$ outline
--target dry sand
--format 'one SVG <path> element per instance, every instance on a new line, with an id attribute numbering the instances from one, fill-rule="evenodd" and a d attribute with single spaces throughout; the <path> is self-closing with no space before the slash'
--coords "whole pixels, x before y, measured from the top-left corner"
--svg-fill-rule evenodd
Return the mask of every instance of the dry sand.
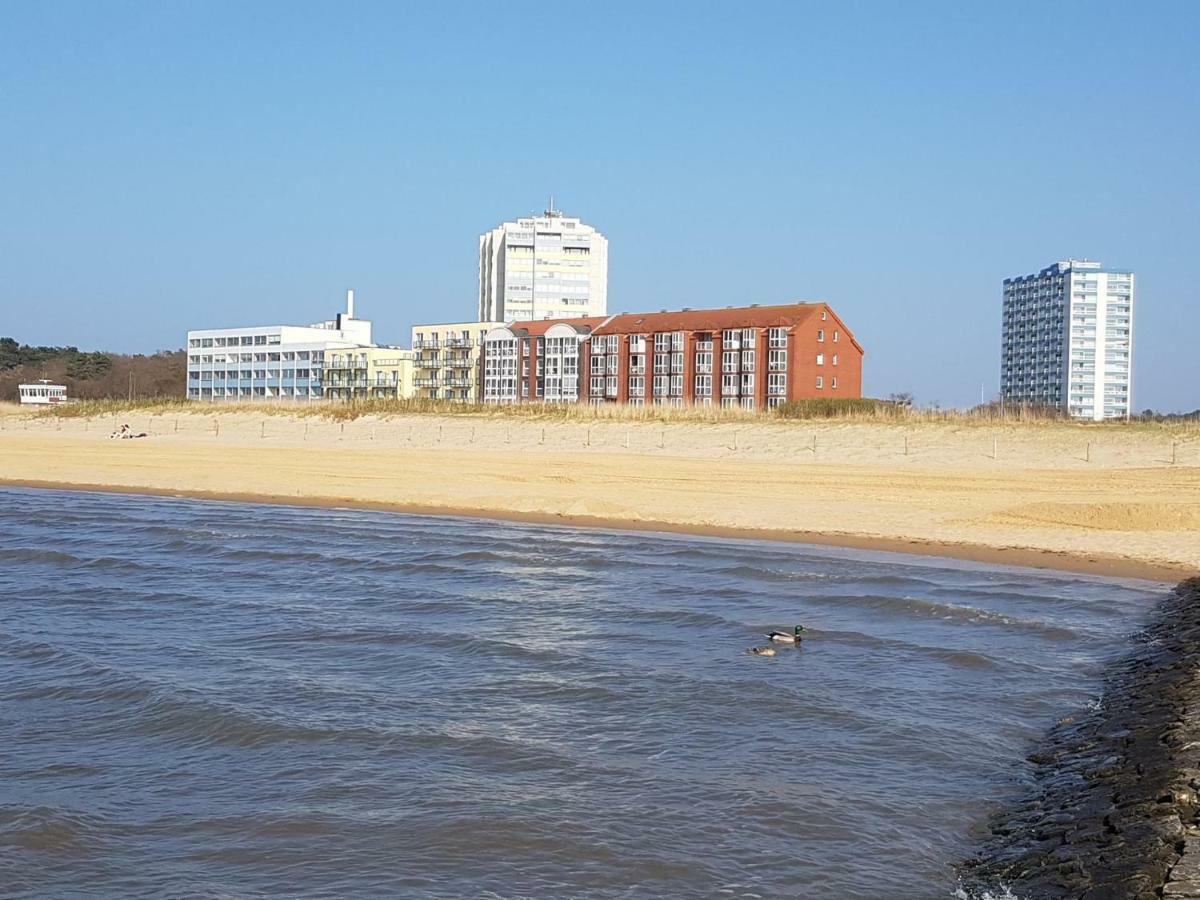
<path id="1" fill-rule="evenodd" d="M 407 416 L 340 423 L 319 418 L 232 412 L 89 420 L 20 416 L 0 409 L 0 483 L 475 515 L 606 527 L 641 528 L 819 542 L 1171 581 L 1200 571 L 1200 441 L 1196 430 L 1173 433 L 1158 429 L 1036 424 L 992 426 L 926 423 L 917 425 L 773 423 L 750 419 L 718 424 L 605 421 L 571 422 L 500 416 Z M 121 420 L 152 436 L 142 440 L 112 440 L 107 436 Z"/>

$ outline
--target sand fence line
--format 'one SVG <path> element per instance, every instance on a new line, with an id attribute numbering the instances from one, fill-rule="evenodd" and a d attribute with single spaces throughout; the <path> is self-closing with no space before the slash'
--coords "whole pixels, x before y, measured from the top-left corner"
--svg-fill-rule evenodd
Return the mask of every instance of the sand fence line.
<path id="1" fill-rule="evenodd" d="M 79 433 L 106 437 L 124 424 L 149 438 L 206 437 L 222 441 L 293 445 L 316 442 L 368 448 L 522 450 L 741 457 L 748 459 L 868 463 L 873 462 L 934 461 L 942 457 L 1012 463 L 1145 467 L 1200 466 L 1200 438 L 1127 432 L 1072 436 L 1017 426 L 950 428 L 918 424 L 812 422 L 649 422 L 500 419 L 467 420 L 420 416 L 378 419 L 365 417 L 348 421 L 309 417 L 256 416 L 245 411 L 225 416 L 168 413 L 132 415 L 116 413 L 94 417 L 66 418 L 52 416 L 0 417 L 0 431 Z"/>

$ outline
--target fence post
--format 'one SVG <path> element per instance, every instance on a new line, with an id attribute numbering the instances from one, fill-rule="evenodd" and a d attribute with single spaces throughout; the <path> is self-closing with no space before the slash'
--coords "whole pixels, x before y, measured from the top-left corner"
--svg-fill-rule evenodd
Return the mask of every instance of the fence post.
<path id="1" fill-rule="evenodd" d="M 907 457 L 909 454 L 909 439 L 906 434 L 904 437 L 904 455 Z"/>
<path id="2" fill-rule="evenodd" d="M 1172 445 L 1172 453 L 1171 464 L 1175 465 L 1177 461 L 1177 443 L 1173 442 Z"/>
<path id="3" fill-rule="evenodd" d="M 1086 445 L 1085 454 L 1085 462 L 1090 462 L 1090 448 L 1091 444 L 1089 441 Z"/>
<path id="4" fill-rule="evenodd" d="M 219 419 L 214 419 L 214 436 L 219 438 Z"/>
<path id="5" fill-rule="evenodd" d="M 261 424 L 260 435 L 260 439 L 265 439 L 265 420 L 263 420 Z"/>
<path id="6" fill-rule="evenodd" d="M 993 461 L 997 459 L 998 440 L 995 436 L 993 439 L 993 450 L 992 455 Z"/>
<path id="7" fill-rule="evenodd" d="M 541 430 L 541 437 L 539 443 L 544 446 L 545 440 L 545 430 L 544 426 Z"/>

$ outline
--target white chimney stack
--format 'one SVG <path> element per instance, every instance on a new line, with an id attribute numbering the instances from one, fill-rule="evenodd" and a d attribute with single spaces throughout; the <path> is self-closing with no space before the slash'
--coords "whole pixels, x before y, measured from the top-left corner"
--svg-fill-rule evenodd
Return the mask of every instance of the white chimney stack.
<path id="1" fill-rule="evenodd" d="M 354 318 L 354 292 L 352 289 L 347 291 L 347 318 L 352 319 Z"/>

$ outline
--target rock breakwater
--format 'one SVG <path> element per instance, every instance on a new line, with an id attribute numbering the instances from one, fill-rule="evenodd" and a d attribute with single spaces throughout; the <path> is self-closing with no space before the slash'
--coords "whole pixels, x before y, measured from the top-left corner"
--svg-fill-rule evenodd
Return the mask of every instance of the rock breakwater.
<path id="1" fill-rule="evenodd" d="M 965 892 L 972 897 L 996 896 L 1006 889 L 1023 900 L 1074 898 L 1081 900 L 1148 900 L 1159 897 L 1200 899 L 1200 577 L 1181 583 L 1165 598 L 1151 623 L 1138 635 L 1129 654 L 1116 664 L 1106 679 L 1102 703 L 1085 714 L 1060 720 L 1030 757 L 1035 766 L 1034 786 L 1028 798 L 992 816 L 983 852 L 960 867 Z"/>

